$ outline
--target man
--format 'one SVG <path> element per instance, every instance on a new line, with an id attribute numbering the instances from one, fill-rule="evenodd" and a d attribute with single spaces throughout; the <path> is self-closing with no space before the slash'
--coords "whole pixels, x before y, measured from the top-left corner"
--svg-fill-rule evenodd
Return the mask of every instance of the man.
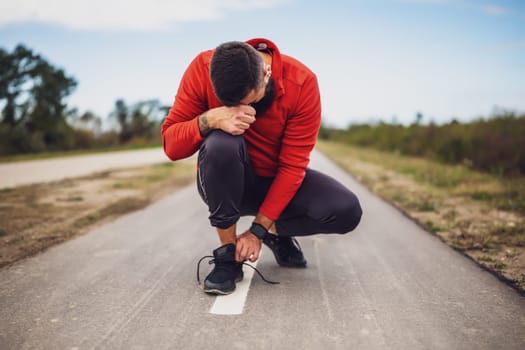
<path id="1" fill-rule="evenodd" d="M 269 40 L 258 38 L 242 42 L 227 42 L 212 50 L 200 53 L 190 64 L 183 76 L 174 102 L 162 127 L 164 150 L 171 160 L 183 159 L 199 151 L 197 177 L 198 192 L 209 208 L 211 226 L 216 228 L 221 246 L 213 251 L 215 266 L 204 281 L 204 292 L 216 294 L 228 294 L 234 291 L 235 283 L 243 279 L 242 261 L 257 261 L 263 243 L 271 249 L 279 265 L 289 267 L 306 267 L 306 261 L 300 248 L 293 236 L 308 235 L 318 233 L 346 233 L 353 230 L 360 221 L 362 211 L 357 197 L 337 181 L 317 171 L 307 168 L 310 154 L 315 144 L 321 120 L 320 95 L 316 76 L 304 65 L 295 59 L 280 53 L 276 45 Z M 237 237 L 236 224 L 240 216 L 255 215 L 252 226 Z"/>

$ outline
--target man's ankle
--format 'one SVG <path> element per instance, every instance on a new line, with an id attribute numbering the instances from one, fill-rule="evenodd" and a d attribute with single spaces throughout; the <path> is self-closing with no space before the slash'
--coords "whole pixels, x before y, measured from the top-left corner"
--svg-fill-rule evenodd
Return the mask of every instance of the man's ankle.
<path id="1" fill-rule="evenodd" d="M 228 228 L 224 229 L 217 228 L 217 231 L 221 245 L 222 246 L 229 244 L 236 244 L 236 225 L 233 225 Z"/>

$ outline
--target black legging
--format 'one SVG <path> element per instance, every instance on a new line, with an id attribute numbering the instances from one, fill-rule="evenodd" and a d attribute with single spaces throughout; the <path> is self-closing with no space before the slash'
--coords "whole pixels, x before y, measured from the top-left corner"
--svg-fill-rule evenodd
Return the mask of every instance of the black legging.
<path id="1" fill-rule="evenodd" d="M 248 155 L 244 138 L 240 136 L 233 136 L 219 130 L 215 130 L 208 135 L 200 148 L 198 159 L 197 185 L 200 196 L 208 206 L 210 214 L 209 218 L 212 226 L 224 229 L 236 223 L 241 216 L 250 215 L 256 215 L 273 181 L 272 177 L 262 177 L 255 174 Z M 295 195 L 276 222 L 276 229 L 279 235 L 292 236 L 297 236 L 321 233 L 346 233 L 352 231 L 359 223 L 362 213 L 358 198 L 351 191 L 334 179 L 315 170 L 308 168 L 302 184 Z"/>

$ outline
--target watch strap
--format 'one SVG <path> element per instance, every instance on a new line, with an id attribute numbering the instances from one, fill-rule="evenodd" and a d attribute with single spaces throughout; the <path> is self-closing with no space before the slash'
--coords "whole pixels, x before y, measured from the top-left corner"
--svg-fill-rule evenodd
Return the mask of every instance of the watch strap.
<path id="1" fill-rule="evenodd" d="M 250 228 L 250 231 L 258 238 L 262 240 L 263 239 L 268 235 L 268 230 L 262 225 L 258 223 L 254 222 L 253 222 Z"/>

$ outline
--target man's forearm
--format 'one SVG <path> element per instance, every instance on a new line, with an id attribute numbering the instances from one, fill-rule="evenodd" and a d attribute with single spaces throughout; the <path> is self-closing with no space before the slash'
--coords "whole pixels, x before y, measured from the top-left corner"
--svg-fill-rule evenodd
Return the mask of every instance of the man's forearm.
<path id="1" fill-rule="evenodd" d="M 203 113 L 198 117 L 198 123 L 200 132 L 203 137 L 208 135 L 212 128 L 209 123 L 208 116 L 208 111 L 207 111 Z"/>

